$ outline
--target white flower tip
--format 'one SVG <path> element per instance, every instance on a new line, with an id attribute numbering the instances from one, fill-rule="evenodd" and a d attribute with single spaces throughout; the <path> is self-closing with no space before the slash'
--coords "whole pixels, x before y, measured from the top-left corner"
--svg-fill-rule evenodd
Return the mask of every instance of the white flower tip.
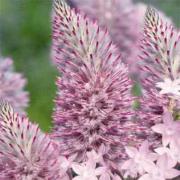
<path id="1" fill-rule="evenodd" d="M 10 104 L 6 101 L 2 99 L 0 101 L 0 116 L 3 117 L 7 115 L 12 112 L 13 112 L 13 108 L 10 106 L 12 105 L 8 105 Z"/>

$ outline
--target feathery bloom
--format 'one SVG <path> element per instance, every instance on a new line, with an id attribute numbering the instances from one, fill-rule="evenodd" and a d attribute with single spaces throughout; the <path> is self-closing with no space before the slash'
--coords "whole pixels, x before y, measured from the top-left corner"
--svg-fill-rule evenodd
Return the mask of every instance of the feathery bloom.
<path id="1" fill-rule="evenodd" d="M 2 103 L 0 109 L 0 131 L 1 129 L 0 138 L 0 179 L 13 180 L 33 180 L 38 179 L 38 180 L 42 179 L 49 180 L 54 179 L 59 179 L 61 175 L 60 172 L 60 163 L 58 158 L 58 154 L 57 145 L 46 135 L 41 132 L 37 125 L 35 125 L 28 121 L 28 119 L 24 117 L 20 117 L 17 113 L 14 112 L 11 106 L 6 103 Z"/>
<path id="2" fill-rule="evenodd" d="M 117 49 L 112 43 L 106 30 L 99 28 L 96 22 L 92 22 L 87 18 L 77 13 L 68 6 L 62 0 L 56 0 L 54 4 L 55 8 L 53 28 L 53 45 L 55 49 L 55 56 L 59 70 L 62 74 L 62 77 L 58 79 L 57 84 L 59 89 L 56 101 L 56 106 L 54 114 L 54 121 L 55 125 L 53 137 L 59 141 L 61 148 L 61 154 L 68 155 L 78 153 L 77 159 L 80 161 L 86 159 L 86 152 L 93 149 L 97 151 L 103 143 L 108 151 L 103 157 L 108 161 L 115 162 L 126 157 L 125 153 L 124 146 L 131 145 L 137 146 L 143 142 L 146 138 L 153 142 L 155 137 L 151 135 L 152 131 L 148 124 L 144 121 L 133 119 L 129 119 L 129 115 L 132 115 L 131 110 L 132 99 L 131 94 L 131 82 L 128 76 L 128 71 L 126 67 L 122 62 Z"/>
<path id="3" fill-rule="evenodd" d="M 26 81 L 22 76 L 20 73 L 17 73 L 13 71 L 13 61 L 9 58 L 5 58 L 5 59 L 0 57 L 0 99 L 3 99 L 9 102 L 14 107 L 17 112 L 25 114 L 24 113 L 24 109 L 27 107 L 28 103 L 28 93 L 23 90 L 25 85 L 26 85 Z"/>
<path id="4" fill-rule="evenodd" d="M 144 94 L 141 102 L 143 108 L 143 112 L 147 111 L 147 113 L 159 115 L 161 116 L 164 110 L 163 106 L 170 111 L 174 111 L 176 107 L 179 110 L 178 103 L 180 87 L 179 85 L 180 79 L 180 44 L 180 34 L 167 19 L 150 7 L 147 11 L 145 20 L 144 37 L 141 44 L 142 53 L 140 56 L 140 69 L 147 75 L 142 78 L 142 85 L 144 89 Z"/>
<path id="5" fill-rule="evenodd" d="M 101 26 L 107 28 L 113 41 L 117 45 L 119 49 L 122 54 L 124 62 L 129 63 L 130 73 L 136 73 L 137 76 L 137 70 L 136 66 L 137 60 L 137 56 L 139 52 L 139 49 L 137 45 L 139 40 L 141 30 L 143 26 L 144 14 L 145 14 L 146 6 L 143 4 L 135 4 L 130 0 L 89 0 L 70 0 L 74 5 L 76 7 L 86 13 L 92 19 L 96 19 Z"/>

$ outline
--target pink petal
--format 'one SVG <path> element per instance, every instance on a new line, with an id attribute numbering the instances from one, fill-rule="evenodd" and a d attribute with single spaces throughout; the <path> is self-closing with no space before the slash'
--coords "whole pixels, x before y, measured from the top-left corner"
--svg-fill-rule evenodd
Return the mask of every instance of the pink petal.
<path id="1" fill-rule="evenodd" d="M 151 178 L 149 174 L 146 174 L 142 176 L 137 180 L 152 180 L 152 176 Z"/>
<path id="2" fill-rule="evenodd" d="M 84 179 L 80 176 L 77 176 L 72 179 L 73 180 L 82 180 Z"/>
<path id="3" fill-rule="evenodd" d="M 172 156 L 171 150 L 170 149 L 165 147 L 160 147 L 162 148 L 158 148 L 154 150 L 160 155 L 165 155 L 163 154 L 167 155 L 168 159 L 168 163 L 167 167 L 170 168 L 174 167 L 177 163 L 177 159 L 176 161 Z"/>
<path id="4" fill-rule="evenodd" d="M 163 122 L 168 125 L 171 125 L 174 121 L 171 113 L 167 111 L 166 111 L 163 116 Z"/>
<path id="5" fill-rule="evenodd" d="M 156 152 L 160 155 L 162 155 L 168 152 L 168 148 L 164 147 L 160 147 L 160 148 L 155 149 L 155 153 Z"/>
<path id="6" fill-rule="evenodd" d="M 65 176 L 61 177 L 61 180 L 70 180 L 69 176 L 66 174 Z"/>
<path id="7" fill-rule="evenodd" d="M 127 153 L 129 157 L 134 158 L 134 157 L 138 152 L 138 150 L 136 148 L 132 147 L 125 147 L 126 153 Z"/>
<path id="8" fill-rule="evenodd" d="M 133 162 L 133 159 L 132 161 L 131 159 L 126 161 L 122 164 L 121 169 L 122 169 L 126 170 L 130 168 Z"/>
<path id="9" fill-rule="evenodd" d="M 100 167 L 95 169 L 95 173 L 96 175 L 100 175 L 106 172 L 107 168 L 103 167 Z"/>
<path id="10" fill-rule="evenodd" d="M 154 153 L 150 153 L 149 152 L 148 157 L 151 161 L 153 161 L 157 160 L 158 156 L 158 154 Z"/>
<path id="11" fill-rule="evenodd" d="M 140 152 L 147 153 L 149 150 L 149 145 L 148 141 L 144 141 L 140 147 L 139 150 Z"/>
<path id="12" fill-rule="evenodd" d="M 154 126 L 153 125 L 152 130 L 157 133 L 163 134 L 166 126 L 163 124 L 158 124 Z"/>
<path id="13" fill-rule="evenodd" d="M 73 163 L 72 165 L 72 169 L 75 170 L 73 171 L 79 175 L 83 173 L 84 169 L 82 166 L 77 163 Z"/>
<path id="14" fill-rule="evenodd" d="M 162 138 L 162 143 L 165 148 L 172 140 L 172 138 L 168 136 L 164 135 Z"/>
<path id="15" fill-rule="evenodd" d="M 112 180 L 122 180 L 120 176 L 116 175 L 112 178 L 115 178 Z"/>
<path id="16" fill-rule="evenodd" d="M 104 173 L 104 174 L 100 176 L 99 180 L 111 180 L 110 175 L 108 173 Z"/>
<path id="17" fill-rule="evenodd" d="M 143 167 L 146 172 L 151 173 L 155 170 L 157 169 L 156 166 L 152 161 L 148 160 L 147 161 L 143 161 L 142 164 Z"/>
<path id="18" fill-rule="evenodd" d="M 161 155 L 157 161 L 157 163 L 156 163 L 158 167 L 159 167 L 162 172 L 164 172 L 166 169 L 168 161 L 168 157 L 167 154 L 162 154 L 164 155 Z"/>
<path id="19" fill-rule="evenodd" d="M 171 170 L 167 170 L 165 174 L 165 176 L 167 179 L 171 179 L 179 176 L 180 178 L 180 171 L 175 169 L 169 169 Z"/>

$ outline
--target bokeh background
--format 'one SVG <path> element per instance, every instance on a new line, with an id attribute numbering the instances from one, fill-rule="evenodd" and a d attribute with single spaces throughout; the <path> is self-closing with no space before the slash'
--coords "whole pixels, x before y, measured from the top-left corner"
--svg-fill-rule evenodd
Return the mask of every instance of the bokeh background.
<path id="1" fill-rule="evenodd" d="M 27 79 L 28 83 L 26 88 L 30 94 L 30 102 L 29 107 L 27 110 L 29 116 L 32 121 L 36 121 L 40 126 L 43 130 L 48 131 L 52 127 L 51 118 L 52 113 L 54 104 L 53 101 L 56 91 L 55 79 L 56 80 L 58 74 L 55 68 L 50 62 L 51 29 L 51 16 L 52 0 L 0 0 L 0 53 L 5 57 L 13 57 L 15 64 L 15 69 L 20 72 L 22 72 Z M 157 8 L 161 10 L 174 21 L 177 27 L 180 27 L 180 0 L 146 0 L 140 1 L 136 0 L 136 1 L 154 5 Z"/>

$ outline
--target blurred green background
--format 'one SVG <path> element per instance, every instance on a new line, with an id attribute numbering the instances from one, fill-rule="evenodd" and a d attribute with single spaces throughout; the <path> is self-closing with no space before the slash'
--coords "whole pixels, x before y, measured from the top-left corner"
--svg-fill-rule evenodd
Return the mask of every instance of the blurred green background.
<path id="1" fill-rule="evenodd" d="M 52 0 L 0 0 L 0 51 L 4 57 L 8 56 L 13 58 L 15 63 L 15 67 L 17 71 L 22 72 L 28 80 L 28 84 L 26 89 L 30 92 L 30 104 L 28 109 L 28 113 L 31 120 L 38 122 L 43 130 L 48 131 L 52 125 L 51 120 L 51 116 L 53 109 L 53 100 L 55 96 L 56 89 L 55 82 L 57 75 L 56 69 L 51 65 L 50 60 L 51 31 L 51 14 Z M 144 0 L 143 2 L 148 4 L 152 4 L 159 9 L 165 12 L 165 14 L 172 18 L 178 27 L 180 27 L 179 13 L 180 11 L 180 0 Z"/>

